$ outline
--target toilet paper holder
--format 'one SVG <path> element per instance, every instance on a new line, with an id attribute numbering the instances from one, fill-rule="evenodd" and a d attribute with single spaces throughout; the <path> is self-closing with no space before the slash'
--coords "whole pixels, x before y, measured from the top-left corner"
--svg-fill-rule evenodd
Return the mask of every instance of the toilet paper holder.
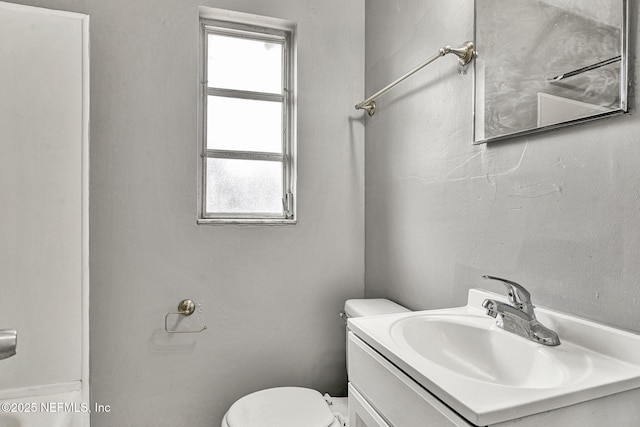
<path id="1" fill-rule="evenodd" d="M 168 328 L 168 320 L 169 316 L 174 315 L 188 316 L 192 315 L 195 311 L 196 305 L 193 300 L 189 299 L 184 299 L 179 303 L 177 308 L 177 312 L 170 312 L 165 315 L 165 322 L 164 326 L 167 333 L 199 333 L 207 329 L 207 326 L 203 326 L 200 330 L 177 330 Z"/>

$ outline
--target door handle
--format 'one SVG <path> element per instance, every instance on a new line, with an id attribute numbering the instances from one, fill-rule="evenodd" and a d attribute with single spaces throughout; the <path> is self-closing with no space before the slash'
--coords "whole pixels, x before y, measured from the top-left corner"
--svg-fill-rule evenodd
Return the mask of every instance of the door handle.
<path id="1" fill-rule="evenodd" d="M 0 360 L 8 358 L 16 354 L 17 340 L 17 330 L 2 329 L 0 332 Z"/>

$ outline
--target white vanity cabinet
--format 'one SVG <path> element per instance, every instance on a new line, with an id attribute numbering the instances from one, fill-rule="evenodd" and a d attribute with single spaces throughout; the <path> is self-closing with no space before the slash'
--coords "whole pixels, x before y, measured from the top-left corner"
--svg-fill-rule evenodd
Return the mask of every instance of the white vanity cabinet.
<path id="1" fill-rule="evenodd" d="M 348 346 L 349 382 L 349 425 L 356 427 L 413 427 L 417 426 L 468 427 L 473 426 L 441 402 L 412 379 L 357 337 L 353 332 L 349 332 Z"/>
<path id="2" fill-rule="evenodd" d="M 348 388 L 349 410 L 349 426 L 360 427 L 390 427 L 379 414 L 375 410 L 350 383 Z"/>
<path id="3" fill-rule="evenodd" d="M 440 391 L 432 393 L 423 387 L 353 333 L 349 332 L 348 342 L 349 386 L 349 426 L 354 427 L 417 427 L 421 426 L 436 427 L 472 427 L 477 425 L 467 420 L 437 398 L 434 394 L 444 392 Z M 640 402 L 640 389 L 635 389 L 524 417 L 487 425 L 481 423 L 481 427 L 534 427 L 599 426 L 610 425 L 618 427 L 637 427 L 640 423 L 640 411 L 636 402 Z"/>

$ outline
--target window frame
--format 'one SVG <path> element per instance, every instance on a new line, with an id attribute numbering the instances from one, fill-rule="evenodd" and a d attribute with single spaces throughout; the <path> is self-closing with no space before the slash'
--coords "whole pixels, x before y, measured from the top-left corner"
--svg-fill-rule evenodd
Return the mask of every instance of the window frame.
<path id="1" fill-rule="evenodd" d="M 265 21 L 259 24 L 200 17 L 200 68 L 199 101 L 199 148 L 200 158 L 198 170 L 199 181 L 198 196 L 198 224 L 293 224 L 297 223 L 296 204 L 295 124 L 295 71 L 294 28 L 283 27 L 278 19 L 273 27 L 268 25 L 269 18 L 261 18 Z M 207 212 L 207 162 L 210 158 L 249 160 L 276 161 L 282 163 L 282 197 L 283 209 L 282 214 L 259 212 Z M 280 102 L 282 106 L 282 153 L 221 149 L 208 149 L 207 144 L 207 104 L 209 96 L 219 96 L 234 99 Z M 216 34 L 250 40 L 256 40 L 280 44 L 283 50 L 282 61 L 282 94 L 211 87 L 208 83 L 208 34 Z"/>

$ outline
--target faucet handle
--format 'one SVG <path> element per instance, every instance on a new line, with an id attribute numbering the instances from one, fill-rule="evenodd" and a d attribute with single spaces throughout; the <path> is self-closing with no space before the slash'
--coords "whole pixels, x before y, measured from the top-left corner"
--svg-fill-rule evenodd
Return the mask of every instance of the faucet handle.
<path id="1" fill-rule="evenodd" d="M 481 278 L 486 279 L 496 280 L 502 282 L 508 290 L 508 297 L 511 304 L 520 308 L 527 305 L 531 305 L 531 297 L 529 292 L 521 285 L 515 282 L 505 279 L 489 275 L 485 275 Z"/>

